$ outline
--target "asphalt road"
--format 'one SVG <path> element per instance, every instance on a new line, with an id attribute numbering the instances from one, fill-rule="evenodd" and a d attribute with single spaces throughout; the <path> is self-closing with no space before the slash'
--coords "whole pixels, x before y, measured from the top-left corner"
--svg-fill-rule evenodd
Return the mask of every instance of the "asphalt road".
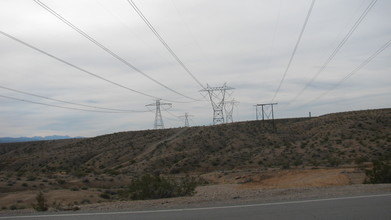
<path id="1" fill-rule="evenodd" d="M 35 220 L 39 219 L 70 220 L 100 220 L 104 219 L 115 220 L 130 220 L 134 219 L 141 220 L 157 219 L 161 220 L 184 219 L 199 219 L 203 220 L 214 219 L 222 219 L 226 220 L 237 219 L 245 220 L 252 219 L 265 219 L 282 220 L 287 219 L 291 220 L 316 219 L 331 219 L 336 220 L 341 219 L 345 220 L 349 219 L 356 220 L 363 219 L 374 220 L 391 220 L 391 194 L 381 194 L 379 195 L 372 195 L 322 199 L 267 203 L 253 204 L 230 206 L 195 208 L 158 210 L 136 211 L 109 212 L 93 213 L 65 213 L 40 215 L 0 217 L 0 219 L 30 219 Z"/>

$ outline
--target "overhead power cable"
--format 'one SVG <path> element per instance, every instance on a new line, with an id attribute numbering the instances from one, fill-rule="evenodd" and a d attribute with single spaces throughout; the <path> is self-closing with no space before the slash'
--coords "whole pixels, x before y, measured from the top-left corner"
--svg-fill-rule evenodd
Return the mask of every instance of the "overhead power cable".
<path id="1" fill-rule="evenodd" d="M 283 82 L 290 67 L 296 52 L 301 40 L 302 36 L 304 32 L 310 16 L 314 5 L 315 4 L 315 0 L 312 0 L 311 4 L 303 25 L 297 41 L 295 45 L 294 49 L 292 53 L 287 66 L 284 72 L 282 79 L 281 79 L 278 87 L 277 90 L 276 90 L 271 102 L 273 102 L 279 92 L 280 89 Z"/>
<path id="2" fill-rule="evenodd" d="M 163 110 L 172 116 L 176 118 L 175 120 L 180 121 L 182 121 L 178 119 L 181 117 L 177 116 L 170 111 L 168 110 L 170 109 L 163 108 Z"/>
<path id="3" fill-rule="evenodd" d="M 325 69 L 334 58 L 343 46 L 348 40 L 357 28 L 365 18 L 374 5 L 376 4 L 377 0 L 372 0 L 370 3 L 357 20 L 349 31 L 338 45 L 333 51 L 326 61 L 325 62 L 317 72 L 305 85 L 300 91 L 291 101 L 292 102 L 296 100 L 315 80 Z"/>
<path id="4" fill-rule="evenodd" d="M 388 42 L 383 45 L 374 53 L 359 65 L 352 71 L 343 78 L 332 87 L 328 90 L 323 93 L 314 99 L 307 103 L 307 104 L 313 102 L 314 102 L 320 99 L 324 96 L 335 89 L 349 78 L 360 70 L 364 67 L 369 63 L 377 56 L 388 47 L 390 46 L 391 42 L 391 40 L 388 41 Z"/>
<path id="5" fill-rule="evenodd" d="M 161 36 L 158 32 L 144 15 L 132 0 L 128 0 L 129 3 L 132 7 L 137 13 L 144 22 L 159 40 L 164 46 L 168 51 L 174 58 L 182 67 L 193 79 L 195 81 L 204 89 L 206 88 L 203 85 L 194 75 L 189 69 L 180 59 Z"/>
<path id="6" fill-rule="evenodd" d="M 196 99 L 183 94 L 173 89 L 153 78 L 142 71 L 124 59 L 114 52 L 103 45 L 86 33 L 74 25 L 69 21 L 60 15 L 52 9 L 45 4 L 38 0 L 34 0 L 37 4 L 50 13 L 77 32 L 83 36 L 91 42 L 124 64 L 135 71 L 159 85 L 174 93 L 186 98 L 190 99 L 194 101 L 200 101 Z"/>
<path id="7" fill-rule="evenodd" d="M 130 112 L 118 111 L 111 111 L 95 110 L 83 109 L 71 107 L 68 107 L 55 105 L 39 102 L 37 102 L 29 100 L 21 99 L 13 97 L 2 95 L 0 95 L 0 97 L 1 97 L 5 98 L 19 101 L 24 102 L 30 103 L 47 106 L 53 107 L 66 109 L 73 110 L 89 112 L 104 113 L 128 113 Z"/>
<path id="8" fill-rule="evenodd" d="M 127 87 L 120 84 L 112 81 L 93 73 L 75 65 L 64 60 L 51 54 L 21 40 L 15 37 L 0 30 L 0 33 L 5 36 L 26 46 L 39 52 L 56 60 L 61 62 L 78 70 L 95 77 L 115 85 L 120 87 L 131 91 L 151 98 L 157 99 L 157 97 L 138 91 Z"/>
<path id="9" fill-rule="evenodd" d="M 71 63 L 53 55 L 30 44 L 19 39 L 15 37 L 0 30 L 0 34 L 1 34 L 11 39 L 28 47 L 43 54 L 52 58 L 56 60 L 74 68 L 89 75 L 97 78 L 127 90 L 146 96 L 155 99 L 159 99 L 168 101 L 176 103 L 185 103 L 187 102 L 175 101 L 171 100 L 157 97 L 152 95 L 135 90 L 105 78 L 99 75 L 86 70 Z"/>
<path id="10" fill-rule="evenodd" d="M 0 88 L 15 92 L 22 94 L 23 94 L 40 98 L 49 100 L 63 103 L 68 104 L 85 107 L 97 109 L 112 111 L 128 113 L 133 112 L 146 112 L 148 111 L 133 110 L 129 110 L 117 109 L 101 107 L 94 106 L 76 103 L 62 100 L 58 99 L 51 98 L 35 94 L 19 90 L 10 88 L 0 85 Z"/>

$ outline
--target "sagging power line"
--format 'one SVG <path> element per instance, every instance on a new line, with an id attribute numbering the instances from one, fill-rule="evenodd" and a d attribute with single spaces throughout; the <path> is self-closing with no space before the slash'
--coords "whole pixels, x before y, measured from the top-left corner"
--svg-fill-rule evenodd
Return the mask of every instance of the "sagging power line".
<path id="1" fill-rule="evenodd" d="M 342 40 L 334 50 L 328 58 L 319 69 L 315 75 L 309 80 L 299 92 L 290 102 L 294 102 L 299 97 L 303 94 L 303 93 L 316 79 L 326 68 L 333 60 L 334 58 L 340 50 L 348 40 L 357 28 L 365 18 L 369 12 L 373 7 L 376 4 L 377 0 L 372 0 L 370 3 L 357 20 Z"/>
<path id="2" fill-rule="evenodd" d="M 164 84 L 148 75 L 115 53 L 102 44 L 100 43 L 85 32 L 73 24 L 55 11 L 39 0 L 34 0 L 37 4 L 47 11 L 53 15 L 68 26 L 77 32 L 91 42 L 106 52 L 119 61 L 135 71 L 139 73 L 145 77 L 159 85 L 176 94 L 191 100 L 195 101 L 199 101 L 199 100 L 188 96 L 173 89 Z"/>
<path id="3" fill-rule="evenodd" d="M 313 7 L 315 3 L 315 0 L 312 0 L 311 4 L 303 25 L 297 41 L 294 48 L 290 58 L 287 66 L 283 74 L 283 76 L 279 83 L 277 90 L 275 92 L 271 102 L 273 102 L 279 92 L 280 89 L 290 67 L 296 52 L 307 24 L 312 11 Z"/>
<path id="4" fill-rule="evenodd" d="M 136 93 L 152 98 L 157 99 L 159 98 L 127 87 L 115 82 L 105 78 L 97 74 L 93 73 L 73 64 L 58 57 L 45 51 L 34 46 L 11 35 L 4 32 L 0 30 L 0 34 L 1 34 L 17 42 L 49 57 L 65 64 L 76 69 L 89 75 L 97 78 L 110 83 L 117 86 L 128 90 Z"/>
<path id="5" fill-rule="evenodd" d="M 71 107 L 68 107 L 55 105 L 39 102 L 23 99 L 7 96 L 3 95 L 0 95 L 0 97 L 1 97 L 5 98 L 19 101 L 24 102 L 41 105 L 46 106 L 59 108 L 73 110 L 89 112 L 102 113 L 128 113 L 130 112 L 118 111 L 109 111 L 97 110 L 83 109 Z"/>
<path id="6" fill-rule="evenodd" d="M 116 82 L 110 80 L 90 71 L 84 69 L 78 66 L 60 58 L 43 50 L 11 35 L 0 30 L 0 34 L 1 34 L 19 43 L 36 51 L 49 57 L 58 61 L 71 67 L 87 74 L 94 77 L 107 82 L 114 85 L 122 88 L 135 93 L 155 99 L 159 99 L 177 103 L 188 103 L 186 102 L 178 101 L 166 99 L 154 96 L 134 89 L 128 87 Z"/>
<path id="7" fill-rule="evenodd" d="M 384 44 L 374 53 L 365 60 L 352 71 L 349 73 L 332 87 L 323 93 L 307 103 L 307 104 L 310 103 L 314 102 L 320 99 L 327 94 L 335 89 L 345 81 L 360 70 L 364 67 L 369 63 L 377 56 L 387 48 L 391 45 L 391 40 L 390 40 Z"/>
<path id="8" fill-rule="evenodd" d="M 0 85 L 0 88 L 15 92 L 22 94 L 23 94 L 40 98 L 53 101 L 79 106 L 97 109 L 112 111 L 119 112 L 127 113 L 136 112 L 146 112 L 148 111 L 133 110 L 129 110 L 119 109 L 109 108 L 94 106 L 83 104 L 57 99 L 52 98 L 39 95 L 11 88 Z"/>
<path id="9" fill-rule="evenodd" d="M 181 60 L 166 42 L 161 36 L 158 32 L 144 15 L 141 11 L 132 0 L 128 0 L 129 3 L 132 7 L 137 13 L 140 17 L 153 33 L 159 40 L 164 46 L 168 51 L 180 65 L 193 79 L 196 83 L 198 83 L 204 90 L 205 88 L 203 85 L 194 75 L 189 69 Z"/>

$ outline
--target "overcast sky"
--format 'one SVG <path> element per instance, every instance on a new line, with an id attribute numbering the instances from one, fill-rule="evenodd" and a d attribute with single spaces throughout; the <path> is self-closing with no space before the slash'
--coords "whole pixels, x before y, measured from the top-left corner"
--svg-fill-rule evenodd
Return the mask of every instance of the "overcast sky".
<path id="1" fill-rule="evenodd" d="M 383 0 L 320 0 L 316 1 L 293 58 L 292 54 L 301 32 L 312 1 L 308 0 L 243 1 L 219 0 L 132 0 L 164 40 L 194 76 L 195 81 L 173 57 L 138 15 L 127 0 L 41 0 L 44 4 L 124 60 L 142 72 L 137 72 L 94 44 L 32 0 L 1 0 L 0 8 L 0 136 L 42 136 L 51 135 L 92 136 L 121 131 L 153 129 L 155 113 L 144 106 L 155 102 L 154 98 L 161 98 L 164 103 L 172 103 L 172 109 L 162 111 L 165 127 L 183 127 L 184 121 L 175 117 L 188 113 L 193 116 L 190 121 L 191 125 L 212 125 L 213 110 L 211 105 L 203 96 L 198 80 L 205 88 L 208 83 L 212 88 L 225 84 L 236 89 L 227 93 L 227 100 L 236 99 L 239 103 L 233 114 L 234 121 L 255 120 L 255 104 L 277 102 L 274 115 L 279 118 L 308 116 L 309 111 L 315 116 L 335 112 L 391 107 L 391 49 L 387 47 L 391 37 L 391 1 Z M 50 100 L 16 92 L 10 89 L 68 102 L 104 108 L 140 111 L 123 113 L 106 113 L 75 110 L 37 104 L 41 103 L 63 107 L 99 111 L 110 111 Z M 68 65 L 22 44 L 14 39 L 22 41 L 73 65 Z M 112 82 L 108 82 L 88 74 L 75 66 Z M 358 24 L 367 7 L 371 8 Z M 356 29 L 346 38 L 356 23 Z"/>

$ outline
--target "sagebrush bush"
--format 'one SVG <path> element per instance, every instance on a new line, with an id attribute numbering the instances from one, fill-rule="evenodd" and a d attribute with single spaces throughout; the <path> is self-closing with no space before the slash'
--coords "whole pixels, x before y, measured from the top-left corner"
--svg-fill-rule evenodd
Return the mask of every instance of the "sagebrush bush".
<path id="1" fill-rule="evenodd" d="M 175 197 L 191 195 L 194 194 L 197 183 L 196 178 L 186 177 L 175 179 L 167 178 L 159 176 L 145 175 L 141 177 L 133 180 L 126 190 L 125 190 L 120 193 L 120 197 L 128 199 L 137 200 L 154 199 Z"/>
<path id="2" fill-rule="evenodd" d="M 43 193 L 42 192 L 41 190 L 36 197 L 37 204 L 33 204 L 33 208 L 37 211 L 46 211 L 48 210 L 48 206 L 45 198 Z"/>
<path id="3" fill-rule="evenodd" d="M 391 162 L 389 161 L 380 161 L 378 160 L 373 162 L 373 169 L 371 170 L 367 170 L 366 173 L 366 178 L 364 183 L 370 184 L 385 183 L 391 183 Z"/>

